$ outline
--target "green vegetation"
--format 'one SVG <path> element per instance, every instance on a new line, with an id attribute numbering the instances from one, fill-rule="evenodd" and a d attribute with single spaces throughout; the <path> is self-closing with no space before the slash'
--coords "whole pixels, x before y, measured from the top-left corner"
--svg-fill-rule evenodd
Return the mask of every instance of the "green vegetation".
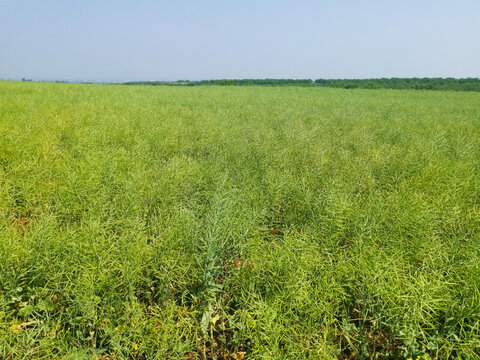
<path id="1" fill-rule="evenodd" d="M 198 81 L 180 80 L 173 82 L 151 81 L 136 81 L 123 83 L 126 85 L 157 85 L 180 86 L 209 86 L 213 85 L 226 86 L 249 86 L 253 85 L 274 86 L 284 86 L 288 85 L 305 86 L 309 86 L 313 85 L 313 81 L 310 79 L 223 79 L 219 80 L 202 80 Z"/>
<path id="2" fill-rule="evenodd" d="M 479 359 L 480 350 L 480 97 L 478 93 L 374 90 L 348 90 L 317 87 L 160 87 L 0 82 L 0 357 L 12 359 L 187 359 L 204 358 L 227 359 L 402 359 L 409 357 Z"/>
<path id="3" fill-rule="evenodd" d="M 315 80 L 315 84 L 321 86 L 343 88 L 351 89 L 354 88 L 377 89 L 402 89 L 425 90 L 439 90 L 462 91 L 480 91 L 480 78 L 462 78 L 458 79 L 454 78 L 381 78 L 379 79 L 337 79 L 331 80 L 321 79 Z"/>
<path id="4" fill-rule="evenodd" d="M 247 86 L 251 85 L 274 86 L 317 86 L 350 89 L 360 88 L 367 89 L 386 89 L 439 90 L 462 91 L 480 91 L 480 78 L 462 78 L 458 79 L 454 78 L 380 78 L 378 79 L 318 79 L 314 81 L 310 79 L 232 79 L 195 81 L 181 80 L 173 82 L 149 81 L 139 81 L 123 83 L 126 85 L 157 85 L 180 86 L 207 86 L 211 85 L 228 86 Z"/>

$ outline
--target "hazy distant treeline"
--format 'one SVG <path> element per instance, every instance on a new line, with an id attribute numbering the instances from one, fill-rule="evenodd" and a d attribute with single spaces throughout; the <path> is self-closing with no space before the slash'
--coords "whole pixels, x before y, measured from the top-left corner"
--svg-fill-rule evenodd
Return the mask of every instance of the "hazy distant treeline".
<path id="1" fill-rule="evenodd" d="M 157 85 L 180 86 L 207 86 L 211 85 L 230 86 L 260 85 L 267 86 L 318 86 L 351 89 L 357 88 L 370 89 L 405 89 L 428 90 L 478 91 L 480 91 L 480 78 L 378 78 L 376 79 L 319 79 L 315 80 L 307 79 L 237 79 L 205 80 L 197 81 L 181 80 L 173 82 L 153 81 L 136 81 L 123 83 L 127 85 Z"/>
<path id="2" fill-rule="evenodd" d="M 173 82 L 149 81 L 142 81 L 128 82 L 124 84 L 129 85 L 158 85 L 181 86 L 201 86 L 210 85 L 233 86 L 256 85 L 278 86 L 285 85 L 293 85 L 310 86 L 315 84 L 311 79 L 223 79 L 221 80 L 203 80 L 197 81 L 181 80 Z"/>

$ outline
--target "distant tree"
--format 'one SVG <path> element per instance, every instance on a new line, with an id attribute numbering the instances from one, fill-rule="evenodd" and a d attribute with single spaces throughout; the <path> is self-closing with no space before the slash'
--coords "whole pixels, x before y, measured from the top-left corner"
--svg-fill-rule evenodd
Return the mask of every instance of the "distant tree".
<path id="1" fill-rule="evenodd" d="M 227 79 L 223 79 L 218 81 L 218 85 L 225 86 L 230 86 L 235 85 L 235 84 L 234 80 Z"/>
<path id="2" fill-rule="evenodd" d="M 161 82 L 157 81 L 151 82 L 140 81 L 123 83 L 127 85 L 153 85 L 176 86 L 206 86 L 213 85 L 230 86 L 234 85 L 238 86 L 249 85 L 272 86 L 315 86 L 332 87 L 350 89 L 360 88 L 371 89 L 408 89 L 431 90 L 470 91 L 480 91 L 480 78 L 466 78 L 462 79 L 448 78 L 380 78 L 378 79 L 317 79 L 313 81 L 310 79 L 239 79 L 203 80 L 197 81 L 181 80 L 173 82 Z M 32 81 L 24 78 L 22 81 Z"/>

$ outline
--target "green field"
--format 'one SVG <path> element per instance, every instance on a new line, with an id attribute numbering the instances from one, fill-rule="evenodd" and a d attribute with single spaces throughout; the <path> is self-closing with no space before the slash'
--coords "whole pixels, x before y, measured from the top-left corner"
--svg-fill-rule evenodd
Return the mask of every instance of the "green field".
<path id="1" fill-rule="evenodd" d="M 480 93 L 280 87 L 158 87 L 0 82 L 0 359 L 404 359 L 409 357 L 479 359 L 480 351 Z"/>

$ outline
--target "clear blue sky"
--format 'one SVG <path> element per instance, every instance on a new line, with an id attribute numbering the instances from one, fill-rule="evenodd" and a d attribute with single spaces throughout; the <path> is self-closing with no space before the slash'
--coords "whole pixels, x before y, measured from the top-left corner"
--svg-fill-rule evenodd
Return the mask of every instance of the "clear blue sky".
<path id="1" fill-rule="evenodd" d="M 0 0 L 0 79 L 31 78 L 35 80 L 87 80 L 102 81 L 243 78 L 355 78 L 380 77 L 480 77 L 480 0 L 229 0 L 28 0 Z"/>

